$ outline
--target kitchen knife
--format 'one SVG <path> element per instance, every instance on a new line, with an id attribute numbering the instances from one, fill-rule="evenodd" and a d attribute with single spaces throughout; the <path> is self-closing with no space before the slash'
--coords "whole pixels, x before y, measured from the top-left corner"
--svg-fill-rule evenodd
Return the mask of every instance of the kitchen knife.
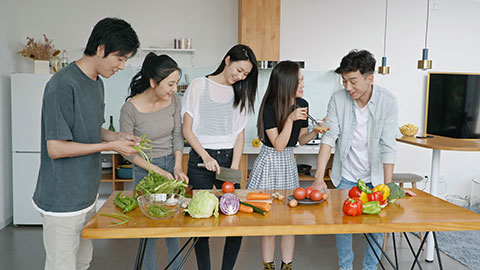
<path id="1" fill-rule="evenodd" d="M 232 169 L 223 167 L 220 167 L 220 174 L 217 173 L 216 177 L 218 180 L 227 181 L 235 183 L 240 183 L 241 181 L 242 176 L 242 172 L 239 170 Z M 205 165 L 202 163 L 200 163 L 196 165 L 200 168 L 205 168 Z"/>

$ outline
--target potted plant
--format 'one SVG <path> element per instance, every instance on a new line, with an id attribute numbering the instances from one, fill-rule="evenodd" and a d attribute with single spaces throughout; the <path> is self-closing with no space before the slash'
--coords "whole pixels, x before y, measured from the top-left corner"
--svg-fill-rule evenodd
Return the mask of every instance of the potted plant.
<path id="1" fill-rule="evenodd" d="M 52 40 L 48 39 L 44 33 L 43 35 L 43 41 L 35 41 L 34 38 L 26 37 L 27 41 L 24 45 L 22 44 L 21 50 L 17 52 L 19 54 L 27 58 L 30 58 L 34 60 L 34 73 L 48 74 L 50 73 L 49 64 L 49 60 L 53 57 L 59 57 L 57 56 L 60 52 L 60 50 L 56 50 L 52 44 Z"/>

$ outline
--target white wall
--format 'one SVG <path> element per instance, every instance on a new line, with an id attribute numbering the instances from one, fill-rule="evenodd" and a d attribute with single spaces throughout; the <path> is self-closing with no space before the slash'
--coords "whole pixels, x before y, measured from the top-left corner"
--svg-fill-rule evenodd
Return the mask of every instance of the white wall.
<path id="1" fill-rule="evenodd" d="M 28 35 L 39 39 L 44 32 L 53 40 L 55 47 L 68 50 L 70 61 L 80 57 L 92 27 L 100 19 L 107 16 L 119 16 L 129 21 L 137 32 L 143 47 L 154 46 L 171 47 L 175 37 L 191 37 L 195 50 L 195 66 L 204 67 L 216 66 L 228 48 L 237 42 L 237 0 L 168 0 L 118 1 L 110 0 L 60 1 L 48 0 L 38 1 L 16 0 L 2 0 L 0 11 L 0 47 L 3 52 L 0 62 L 0 141 L 3 150 L 0 156 L 0 228 L 12 218 L 11 179 L 10 102 L 10 86 L 9 73 L 14 72 L 33 72 L 31 61 L 15 54 Z M 336 68 L 341 58 L 352 48 L 364 48 L 372 51 L 380 62 L 383 50 L 384 1 L 378 0 L 361 1 L 347 0 L 282 0 L 281 37 L 281 55 L 282 59 L 305 60 L 307 69 L 324 71 Z M 400 123 L 413 123 L 419 126 L 423 125 L 425 81 L 426 72 L 416 70 L 416 61 L 420 58 L 424 40 L 426 1 L 406 0 L 402 1 L 390 1 L 388 28 L 387 58 L 392 73 L 386 76 L 376 75 L 376 82 L 394 92 L 398 98 L 400 113 Z M 480 72 L 480 56 L 478 52 L 480 21 L 478 14 L 480 10 L 480 0 L 435 0 L 440 3 L 440 11 L 431 11 L 429 38 L 430 57 L 433 61 L 434 71 L 451 71 Z M 479 165 L 480 153 L 450 152 L 445 150 L 442 154 L 441 177 L 446 180 L 449 189 L 442 194 L 469 194 L 471 177 L 480 174 Z M 399 144 L 397 171 L 415 172 L 424 175 L 430 175 L 431 151 L 407 145 Z M 440 185 L 439 192 L 445 187 Z"/>
<path id="2" fill-rule="evenodd" d="M 356 1 L 352 0 L 305 0 L 300 2 L 293 0 L 282 0 L 281 23 L 281 58 L 305 60 L 307 69 L 331 70 L 339 66 L 341 58 L 353 48 L 366 49 L 372 52 L 380 64 L 383 50 L 384 16 L 385 0 Z M 416 69 L 417 60 L 421 58 L 424 43 L 426 12 L 426 1 L 406 0 L 404 1 L 389 1 L 387 36 L 387 58 L 391 71 L 391 75 L 375 75 L 376 83 L 392 91 L 398 99 L 400 124 L 414 123 L 423 130 L 426 77 L 427 72 Z M 480 11 L 480 0 L 435 0 L 430 3 L 439 2 L 440 10 L 431 10 L 428 37 L 429 58 L 433 60 L 433 71 L 480 72 L 480 56 L 478 52 L 480 21 L 478 15 Z M 469 195 L 472 177 L 480 175 L 480 153 L 442 151 L 440 176 L 447 182 L 439 185 L 440 195 L 454 194 Z M 399 143 L 396 167 L 396 171 L 417 173 L 423 175 L 430 175 L 431 150 L 424 149 Z"/>
<path id="3" fill-rule="evenodd" d="M 66 1 L 46 0 L 38 1 L 16 0 L 1 0 L 14 3 L 11 12 L 15 14 L 15 39 L 9 40 L 12 44 L 17 45 L 25 40 L 26 36 L 40 38 L 43 32 L 52 39 L 56 48 L 68 50 L 70 60 L 78 59 L 82 54 L 91 31 L 96 22 L 105 17 L 119 17 L 129 22 L 138 34 L 142 47 L 166 47 L 173 48 L 173 39 L 179 37 L 190 37 L 193 41 L 193 47 L 196 51 L 194 61 L 196 66 L 216 66 L 229 48 L 237 43 L 238 5 L 236 0 L 210 0 L 206 1 L 184 0 L 160 0 L 124 1 L 108 0 L 96 1 L 92 0 L 78 1 Z M 18 56 L 15 61 L 19 63 L 16 68 L 16 72 L 33 72 L 33 66 L 29 60 Z"/>
<path id="4" fill-rule="evenodd" d="M 173 38 L 184 37 L 192 38 L 195 51 L 194 66 L 217 66 L 229 48 L 237 43 L 238 4 L 237 0 L 210 0 L 206 1 L 186 0 L 162 0 L 122 1 L 106 0 L 64 1 L 46 0 L 38 1 L 16 0 L 2 0 L 0 7 L 0 46 L 2 53 L 0 60 L 0 144 L 2 148 L 0 155 L 0 229 L 12 221 L 11 145 L 10 112 L 10 73 L 15 72 L 33 72 L 33 62 L 14 53 L 20 49 L 19 43 L 24 43 L 28 35 L 40 40 L 43 32 L 52 40 L 57 49 L 66 49 L 70 60 L 78 59 L 82 54 L 90 33 L 96 22 L 105 17 L 119 17 L 128 21 L 136 31 L 139 37 L 142 47 L 173 47 Z M 191 60 L 188 56 L 184 61 L 189 65 Z M 182 54 L 174 57 L 182 60 Z"/>

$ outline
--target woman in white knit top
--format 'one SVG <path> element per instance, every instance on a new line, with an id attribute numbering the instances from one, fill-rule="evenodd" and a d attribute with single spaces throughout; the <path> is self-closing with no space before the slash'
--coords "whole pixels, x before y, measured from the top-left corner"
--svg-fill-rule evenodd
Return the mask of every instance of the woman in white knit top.
<path id="1" fill-rule="evenodd" d="M 252 50 L 247 46 L 239 44 L 233 47 L 228 51 L 217 70 L 208 76 L 195 79 L 189 86 L 184 96 L 182 105 L 183 125 L 183 133 L 192 148 L 190 155 L 187 174 L 194 189 L 211 189 L 214 185 L 219 189 L 224 182 L 216 179 L 216 171 L 220 171 L 220 167 L 226 167 L 234 169 L 238 169 L 244 145 L 244 134 L 248 112 L 253 110 L 257 87 L 258 70 L 256 64 L 256 59 Z M 241 237 L 227 237 L 225 242 L 222 269 L 233 269 L 241 243 Z M 195 247 L 197 261 L 198 270 L 210 270 L 210 259 L 208 238 L 204 237 L 199 239 Z M 197 167 L 199 163 L 205 164 L 206 169 Z"/>

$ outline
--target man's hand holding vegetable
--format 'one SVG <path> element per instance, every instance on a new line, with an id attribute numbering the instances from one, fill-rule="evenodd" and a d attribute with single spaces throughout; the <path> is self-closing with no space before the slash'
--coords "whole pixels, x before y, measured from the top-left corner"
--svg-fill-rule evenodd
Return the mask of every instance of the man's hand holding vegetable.
<path id="1" fill-rule="evenodd" d="M 55 159 L 88 155 L 104 151 L 115 151 L 123 155 L 128 156 L 138 152 L 132 147 L 140 142 L 140 138 L 126 133 L 110 131 L 102 128 L 102 143 L 96 143 L 92 144 L 75 142 L 66 140 L 47 140 L 47 150 L 50 158 Z"/>

